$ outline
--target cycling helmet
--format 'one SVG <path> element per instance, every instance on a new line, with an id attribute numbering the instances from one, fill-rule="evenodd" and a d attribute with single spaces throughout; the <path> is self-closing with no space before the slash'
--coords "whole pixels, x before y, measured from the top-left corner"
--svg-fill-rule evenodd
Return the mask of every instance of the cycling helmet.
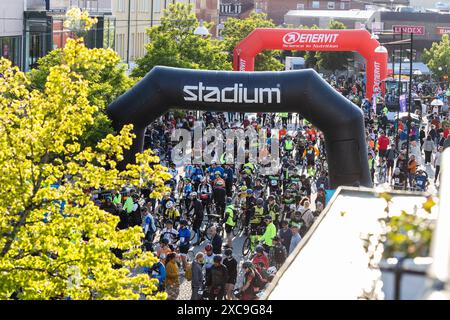
<path id="1" fill-rule="evenodd" d="M 245 186 L 241 186 L 240 189 L 240 191 L 247 191 L 247 187 Z"/>
<path id="2" fill-rule="evenodd" d="M 264 220 L 267 220 L 272 221 L 272 217 L 270 215 L 266 215 L 264 218 Z"/>
<path id="3" fill-rule="evenodd" d="M 247 261 L 243 263 L 242 266 L 243 269 L 247 268 L 251 268 L 253 264 L 251 263 L 253 262 Z"/>
<path id="4" fill-rule="evenodd" d="M 277 268 L 275 266 L 271 266 L 273 267 L 269 267 L 267 270 L 267 272 L 269 275 L 273 275 L 277 272 Z"/>
<path id="5" fill-rule="evenodd" d="M 221 172 L 219 171 L 215 171 L 215 173 L 213 174 L 217 175 L 221 175 Z"/>
<path id="6" fill-rule="evenodd" d="M 274 195 L 270 195 L 268 198 L 268 200 L 275 200 L 275 196 Z"/>
<path id="7" fill-rule="evenodd" d="M 224 186 L 224 182 L 221 180 L 220 180 L 216 182 L 216 186 L 223 187 Z"/>
<path id="8" fill-rule="evenodd" d="M 231 197 L 227 197 L 226 201 L 227 205 L 229 205 L 233 203 L 233 199 Z"/>
<path id="9" fill-rule="evenodd" d="M 233 251 L 231 248 L 227 248 L 224 253 L 226 257 L 227 256 L 228 257 L 232 255 Z"/>
<path id="10" fill-rule="evenodd" d="M 246 193 L 247 191 L 247 194 L 253 194 L 253 190 L 251 189 L 247 189 Z"/>
<path id="11" fill-rule="evenodd" d="M 173 221 L 169 219 L 167 220 L 166 220 L 165 224 L 173 225 Z"/>
<path id="12" fill-rule="evenodd" d="M 173 201 L 167 201 L 165 205 L 166 208 L 168 209 L 172 208 L 174 204 Z"/>
<path id="13" fill-rule="evenodd" d="M 193 197 L 197 197 L 197 192 L 193 192 L 189 194 L 192 196 Z"/>
<path id="14" fill-rule="evenodd" d="M 257 247 L 256 245 L 255 251 L 258 253 L 263 253 L 264 251 L 264 247 L 262 245 L 258 245 Z"/>
<path id="15" fill-rule="evenodd" d="M 256 201 L 256 204 L 259 205 L 263 205 L 264 201 L 262 198 L 258 198 Z"/>
<path id="16" fill-rule="evenodd" d="M 209 244 L 205 246 L 205 251 L 212 251 L 212 249 L 213 249 L 211 244 Z"/>
<path id="17" fill-rule="evenodd" d="M 162 244 L 169 244 L 169 240 L 167 238 L 163 238 L 161 241 Z"/>
<path id="18" fill-rule="evenodd" d="M 180 225 L 182 225 L 187 226 L 188 224 L 188 222 L 187 221 L 183 219 L 184 220 L 180 220 Z"/>

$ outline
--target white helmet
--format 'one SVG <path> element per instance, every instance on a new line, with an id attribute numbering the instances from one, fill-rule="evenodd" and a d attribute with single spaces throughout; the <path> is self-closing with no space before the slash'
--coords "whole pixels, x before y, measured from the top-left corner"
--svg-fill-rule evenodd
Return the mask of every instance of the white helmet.
<path id="1" fill-rule="evenodd" d="M 167 201 L 165 207 L 168 209 L 172 208 L 174 204 L 173 201 Z"/>
<path id="2" fill-rule="evenodd" d="M 276 267 L 275 266 L 271 266 L 273 267 L 269 267 L 267 270 L 267 273 L 270 275 L 274 275 L 277 271 Z"/>

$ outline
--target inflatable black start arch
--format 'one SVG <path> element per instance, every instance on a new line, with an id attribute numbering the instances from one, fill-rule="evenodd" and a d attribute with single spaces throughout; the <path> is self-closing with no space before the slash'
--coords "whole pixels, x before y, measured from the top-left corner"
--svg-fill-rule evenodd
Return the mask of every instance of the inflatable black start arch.
<path id="1" fill-rule="evenodd" d="M 283 72 L 235 72 L 194 70 L 158 66 L 154 68 L 132 88 L 108 106 L 107 113 L 117 130 L 126 124 L 133 124 L 136 137 L 132 147 L 125 155 L 125 163 L 134 161 L 134 155 L 143 149 L 144 134 L 147 126 L 172 107 L 199 110 L 239 112 L 294 112 L 299 113 L 324 132 L 331 188 L 336 188 L 341 185 L 353 185 L 372 186 L 368 165 L 367 148 L 365 139 L 363 115 L 361 110 L 336 91 L 312 69 L 306 70 Z"/>

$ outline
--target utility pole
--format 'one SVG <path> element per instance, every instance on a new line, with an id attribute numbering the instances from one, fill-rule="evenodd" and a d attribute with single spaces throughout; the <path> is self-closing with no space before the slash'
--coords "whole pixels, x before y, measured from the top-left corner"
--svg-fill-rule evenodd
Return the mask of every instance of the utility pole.
<path id="1" fill-rule="evenodd" d="M 131 10 L 131 1 L 133 0 L 128 0 L 128 21 L 127 38 L 127 57 L 126 61 L 129 69 L 130 66 L 129 64 L 130 52 L 130 28 Z"/>

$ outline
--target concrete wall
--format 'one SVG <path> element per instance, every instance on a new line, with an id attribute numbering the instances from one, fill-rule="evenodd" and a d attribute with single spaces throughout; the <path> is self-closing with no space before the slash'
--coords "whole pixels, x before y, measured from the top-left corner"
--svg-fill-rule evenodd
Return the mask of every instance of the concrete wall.
<path id="1" fill-rule="evenodd" d="M 9 36 L 21 36 L 23 32 L 23 21 L 24 1 L 20 0 L 13 1 L 9 0 L 0 0 L 0 37 Z"/>

